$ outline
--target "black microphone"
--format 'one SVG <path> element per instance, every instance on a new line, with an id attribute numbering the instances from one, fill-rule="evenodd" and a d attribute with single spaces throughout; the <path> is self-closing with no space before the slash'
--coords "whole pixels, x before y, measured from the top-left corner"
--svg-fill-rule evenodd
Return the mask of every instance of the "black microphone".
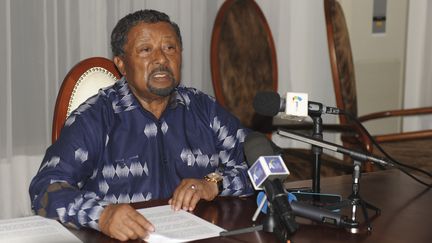
<path id="1" fill-rule="evenodd" d="M 274 211 L 274 215 L 278 218 L 285 227 L 284 228 L 291 234 L 297 230 L 298 226 L 293 216 L 291 207 L 286 198 L 286 192 L 284 191 L 282 183 L 279 177 L 271 177 L 276 174 L 272 170 L 269 174 L 259 165 L 261 157 L 268 158 L 268 164 L 272 165 L 272 161 L 274 158 L 273 148 L 270 142 L 265 136 L 266 135 L 256 132 L 252 132 L 245 137 L 244 149 L 247 162 L 250 168 L 248 172 L 251 177 L 252 182 L 255 184 L 253 177 L 259 180 L 265 176 L 265 180 L 261 183 L 267 196 L 268 200 Z M 288 175 L 283 172 L 282 171 L 282 175 Z M 252 166 L 252 162 L 256 162 Z"/>
<path id="2" fill-rule="evenodd" d="M 290 204 L 294 213 L 294 215 L 312 220 L 320 223 L 332 225 L 340 227 L 344 227 L 353 228 L 358 227 L 358 223 L 350 220 L 345 216 L 338 214 L 326 209 L 317 207 L 300 202 L 296 201 L 292 201 Z"/>
<path id="3" fill-rule="evenodd" d="M 287 102 L 285 98 L 281 98 L 279 94 L 275 92 L 271 91 L 264 91 L 262 92 L 258 92 L 255 97 L 253 101 L 253 106 L 256 112 L 261 115 L 266 116 L 274 116 L 281 112 L 285 112 Z M 342 110 L 335 107 L 330 107 L 326 106 L 319 102 L 309 101 L 308 104 L 308 115 L 333 114 L 342 114 Z"/>
<path id="4" fill-rule="evenodd" d="M 290 194 L 288 194 L 288 198 L 286 199 L 290 204 L 294 215 L 300 217 L 312 220 L 313 221 L 338 227 L 344 227 L 351 228 L 358 227 L 358 223 L 348 219 L 347 217 L 324 208 L 320 208 L 303 202 L 297 201 L 293 198 L 290 198 Z M 263 193 L 261 191 L 257 197 L 257 203 L 259 204 L 264 197 Z M 265 205 L 261 210 L 264 213 L 268 212 Z"/>

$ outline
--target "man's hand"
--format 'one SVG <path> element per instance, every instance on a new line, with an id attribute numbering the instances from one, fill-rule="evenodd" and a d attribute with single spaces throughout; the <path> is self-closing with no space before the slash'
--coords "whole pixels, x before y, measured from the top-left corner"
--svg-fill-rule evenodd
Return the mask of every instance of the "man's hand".
<path id="1" fill-rule="evenodd" d="M 131 239 L 135 239 L 142 238 L 146 237 L 149 233 L 154 231 L 154 227 L 147 219 L 128 204 L 113 204 L 109 205 L 103 210 L 99 219 L 99 227 L 102 232 L 107 235 L 111 237 L 119 240 L 124 241 Z"/>
<path id="2" fill-rule="evenodd" d="M 203 179 L 183 179 L 180 184 L 176 189 L 173 194 L 173 196 L 168 202 L 174 210 L 178 210 L 182 209 L 188 211 L 192 211 L 195 207 L 199 200 L 202 199 L 209 201 L 213 200 L 218 194 L 218 187 L 216 183 L 210 182 Z"/>

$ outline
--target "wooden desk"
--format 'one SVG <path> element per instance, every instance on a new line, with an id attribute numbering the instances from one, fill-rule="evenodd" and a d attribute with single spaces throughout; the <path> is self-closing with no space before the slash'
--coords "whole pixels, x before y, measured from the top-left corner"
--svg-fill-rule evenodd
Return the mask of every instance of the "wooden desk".
<path id="1" fill-rule="evenodd" d="M 373 229 L 371 235 L 364 232 L 357 234 L 352 234 L 344 229 L 330 227 L 307 222 L 300 224 L 299 229 L 291 239 L 295 242 L 391 242 L 432 242 L 432 198 L 432 191 L 427 189 L 404 174 L 395 170 L 390 170 L 363 174 L 360 184 L 360 194 L 363 199 L 376 206 L 382 210 L 381 215 L 372 219 L 372 225 Z M 257 206 L 253 197 L 248 198 L 219 198 L 212 202 L 200 202 L 194 213 L 199 216 L 226 229 L 234 229 L 251 226 L 251 218 Z M 341 176 L 329 178 L 322 178 L 321 182 L 322 192 L 341 194 L 345 198 L 351 194 L 351 176 Z M 255 232 L 234 236 L 208 239 L 196 242 L 278 242 L 272 234 L 264 232 Z M 85 242 L 117 242 L 100 233 L 89 229 L 75 230 L 70 230 Z M 133 204 L 137 208 L 161 205 L 167 202 L 160 200 Z M 287 183 L 288 188 L 310 186 L 310 180 Z M 350 215 L 345 210 L 344 215 Z M 370 215 L 374 214 L 369 210 Z"/>

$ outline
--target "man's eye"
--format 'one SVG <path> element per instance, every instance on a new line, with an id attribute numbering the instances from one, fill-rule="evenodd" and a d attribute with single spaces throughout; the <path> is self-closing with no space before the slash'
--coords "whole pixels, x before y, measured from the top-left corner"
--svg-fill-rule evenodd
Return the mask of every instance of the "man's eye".
<path id="1" fill-rule="evenodd" d="M 168 51 L 171 51 L 176 50 L 176 46 L 174 45 L 168 45 L 164 48 Z"/>
<path id="2" fill-rule="evenodd" d="M 147 47 L 145 48 L 141 48 L 140 47 L 139 52 L 150 52 L 151 50 L 152 49 Z"/>

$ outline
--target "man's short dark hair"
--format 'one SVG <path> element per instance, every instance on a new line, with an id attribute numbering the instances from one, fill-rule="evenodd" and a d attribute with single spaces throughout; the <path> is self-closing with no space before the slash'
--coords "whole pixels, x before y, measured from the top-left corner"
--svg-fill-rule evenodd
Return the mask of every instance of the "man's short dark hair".
<path id="1" fill-rule="evenodd" d="M 180 46 L 182 46 L 182 41 L 179 26 L 174 22 L 172 22 L 167 14 L 154 10 L 147 9 L 145 10 L 140 10 L 133 13 L 127 15 L 118 21 L 117 25 L 114 28 L 111 35 L 111 45 L 112 51 L 114 56 L 120 56 L 124 54 L 124 46 L 127 41 L 127 36 L 130 29 L 136 25 L 143 22 L 146 23 L 152 23 L 165 22 L 170 24 L 174 30 L 180 43 Z"/>

